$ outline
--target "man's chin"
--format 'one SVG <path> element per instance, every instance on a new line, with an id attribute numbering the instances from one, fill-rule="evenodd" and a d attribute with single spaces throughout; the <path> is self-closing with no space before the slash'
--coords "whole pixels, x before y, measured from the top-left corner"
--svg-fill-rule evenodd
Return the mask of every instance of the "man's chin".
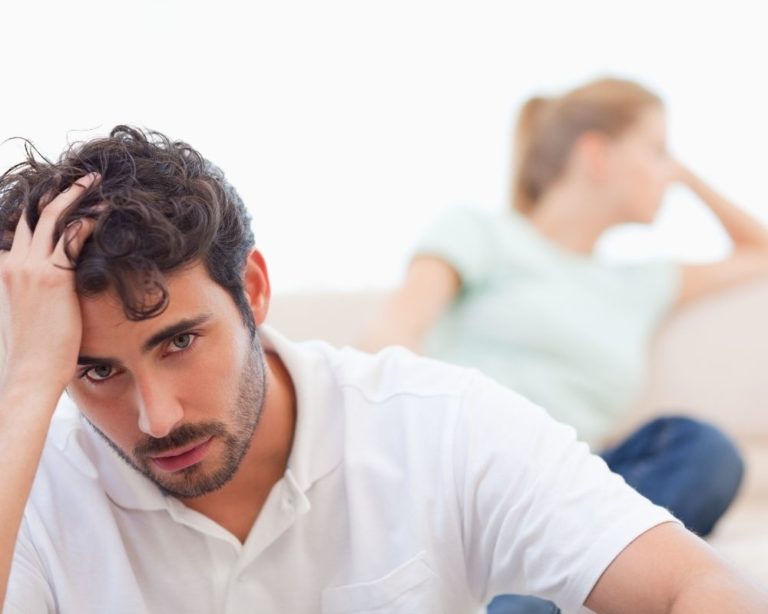
<path id="1" fill-rule="evenodd" d="M 222 488 L 232 479 L 233 475 L 225 476 L 218 472 L 212 474 L 204 471 L 200 465 L 195 465 L 169 475 L 167 474 L 159 475 L 154 471 L 139 471 L 158 487 L 164 495 L 184 499 L 200 497 L 216 491 Z"/>

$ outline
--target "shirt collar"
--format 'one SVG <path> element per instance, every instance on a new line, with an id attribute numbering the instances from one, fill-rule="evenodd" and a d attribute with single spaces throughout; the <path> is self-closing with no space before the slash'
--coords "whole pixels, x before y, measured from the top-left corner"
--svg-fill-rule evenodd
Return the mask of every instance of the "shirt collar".
<path id="1" fill-rule="evenodd" d="M 156 485 L 122 460 L 103 438 L 87 421 L 81 414 L 72 400 L 64 395 L 57 408 L 49 434 L 49 441 L 82 473 L 90 478 L 98 480 L 105 493 L 114 503 L 123 508 L 147 511 L 166 509 L 165 497 Z"/>
<path id="2" fill-rule="evenodd" d="M 332 347 L 320 341 L 297 343 L 291 342 L 270 327 L 261 326 L 260 335 L 265 349 L 275 350 L 291 377 L 296 395 L 296 422 L 292 448 L 288 462 L 288 468 L 299 487 L 305 492 L 318 480 L 334 469 L 342 461 L 343 451 L 342 397 L 340 389 L 334 377 L 331 361 Z"/>

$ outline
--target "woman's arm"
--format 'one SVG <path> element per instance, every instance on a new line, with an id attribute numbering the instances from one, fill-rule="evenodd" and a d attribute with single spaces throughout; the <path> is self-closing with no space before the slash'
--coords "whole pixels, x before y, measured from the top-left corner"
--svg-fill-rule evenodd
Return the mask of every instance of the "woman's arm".
<path id="1" fill-rule="evenodd" d="M 715 215 L 732 240 L 735 249 L 768 249 L 768 230 L 758 220 L 723 196 L 692 171 L 681 163 L 677 163 L 677 175 L 680 182 L 694 192 Z"/>
<path id="2" fill-rule="evenodd" d="M 358 344 L 361 349 L 373 352 L 389 345 L 401 345 L 417 352 L 421 351 L 424 336 L 429 328 L 456 297 L 461 285 L 459 274 L 448 262 L 436 256 L 420 255 L 415 257 L 410 266 L 403 284 L 388 297 L 381 311 L 368 323 Z"/>
<path id="3" fill-rule="evenodd" d="M 724 260 L 710 264 L 690 265 L 682 265 L 681 291 L 677 304 L 683 304 L 735 284 L 764 276 L 768 277 L 768 229 L 747 212 L 732 203 L 684 165 L 677 163 L 677 178 L 698 196 L 719 220 L 733 242 L 733 253 Z"/>

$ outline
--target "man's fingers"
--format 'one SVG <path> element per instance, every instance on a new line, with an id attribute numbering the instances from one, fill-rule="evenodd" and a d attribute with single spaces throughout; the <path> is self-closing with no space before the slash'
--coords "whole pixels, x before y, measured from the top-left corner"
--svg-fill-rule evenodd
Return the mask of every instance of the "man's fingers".
<path id="1" fill-rule="evenodd" d="M 85 242 L 92 233 L 96 225 L 96 220 L 88 218 L 80 218 L 68 226 L 62 234 L 53 252 L 50 257 L 51 262 L 58 266 L 70 268 L 71 262 L 67 254 L 74 259 L 78 257 Z"/>
<path id="2" fill-rule="evenodd" d="M 31 240 L 30 253 L 42 258 L 49 257 L 54 249 L 52 245 L 52 237 L 56 223 L 64 210 L 76 200 L 91 186 L 96 182 L 99 177 L 98 173 L 89 173 L 75 182 L 66 190 L 57 195 L 43 210 Z"/>
<path id="3" fill-rule="evenodd" d="M 16 255 L 25 255 L 27 252 L 31 243 L 32 237 L 32 232 L 30 229 L 25 208 L 16 226 L 12 243 L 10 253 Z"/>

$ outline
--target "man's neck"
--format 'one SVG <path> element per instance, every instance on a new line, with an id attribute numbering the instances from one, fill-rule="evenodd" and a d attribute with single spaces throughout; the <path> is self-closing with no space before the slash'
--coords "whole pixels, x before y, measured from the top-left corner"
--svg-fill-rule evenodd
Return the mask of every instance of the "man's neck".
<path id="1" fill-rule="evenodd" d="M 260 512 L 272 488 L 284 475 L 292 446 L 296 420 L 296 397 L 291 376 L 275 352 L 267 351 L 265 355 L 267 385 L 264 406 L 249 449 L 232 480 L 220 489 L 203 496 L 183 500 L 185 505 L 211 518 L 244 542 Z"/>

